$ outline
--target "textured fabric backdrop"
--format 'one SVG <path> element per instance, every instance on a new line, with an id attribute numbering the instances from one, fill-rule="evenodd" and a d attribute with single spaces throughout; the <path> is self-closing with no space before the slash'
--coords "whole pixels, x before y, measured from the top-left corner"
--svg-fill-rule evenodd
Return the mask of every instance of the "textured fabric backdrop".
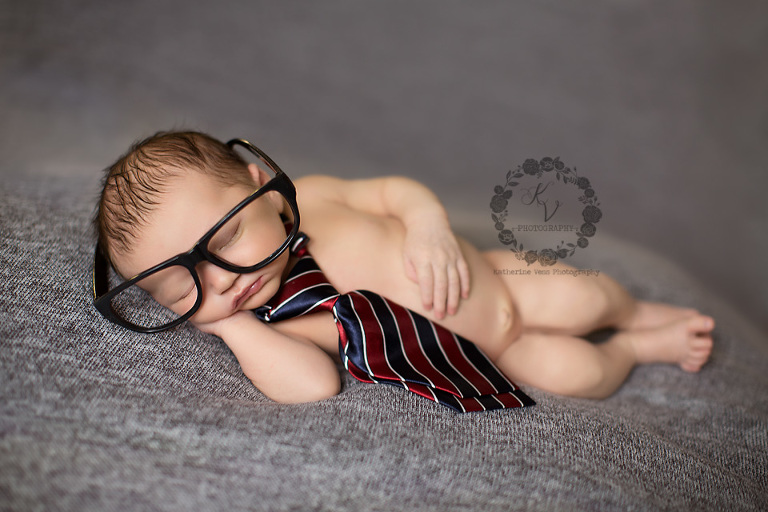
<path id="1" fill-rule="evenodd" d="M 424 181 L 454 210 L 487 218 L 489 194 L 507 170 L 530 158 L 558 156 L 591 180 L 606 212 L 600 227 L 666 255 L 732 302 L 768 334 L 768 205 L 768 101 L 768 1 L 719 2 L 695 0 L 593 0 L 588 2 L 484 0 L 385 0 L 369 2 L 346 0 L 181 0 L 110 2 L 99 0 L 0 0 L 0 179 L 10 173 L 62 176 L 92 176 L 122 153 L 133 140 L 173 126 L 203 129 L 222 139 L 245 136 L 258 144 L 293 177 L 324 172 L 347 178 L 399 173 Z"/>
<path id="2" fill-rule="evenodd" d="M 699 375 L 689 375 L 672 366 L 654 365 L 636 369 L 619 392 L 604 402 L 562 398 L 526 388 L 538 405 L 528 409 L 463 415 L 395 388 L 357 383 L 347 376 L 341 394 L 319 403 L 280 406 L 263 397 L 242 374 L 232 354 L 221 341 L 186 328 L 159 335 L 140 335 L 115 328 L 100 317 L 90 304 L 89 276 L 93 242 L 87 226 L 92 203 L 82 183 L 53 180 L 20 185 L 0 191 L 0 510 L 511 510 L 767 510 L 768 500 L 768 341 L 679 269 L 635 246 L 616 241 L 590 254 L 587 264 L 611 273 L 640 296 L 696 306 L 717 318 L 713 358 Z"/>

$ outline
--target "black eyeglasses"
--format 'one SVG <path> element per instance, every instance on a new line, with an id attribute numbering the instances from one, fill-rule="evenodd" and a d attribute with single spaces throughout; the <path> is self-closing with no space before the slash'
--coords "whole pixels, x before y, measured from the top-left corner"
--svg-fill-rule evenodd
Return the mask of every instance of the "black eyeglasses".
<path id="1" fill-rule="evenodd" d="M 274 172 L 274 176 L 267 182 L 234 207 L 186 252 L 177 255 L 125 281 L 120 278 L 111 266 L 98 243 L 95 252 L 93 278 L 94 305 L 103 316 L 114 323 L 140 333 L 154 333 L 174 328 L 194 315 L 202 303 L 202 284 L 195 268 L 200 262 L 207 261 L 225 270 L 241 274 L 254 272 L 270 264 L 288 248 L 298 233 L 300 221 L 295 188 L 288 176 L 263 152 L 245 139 L 233 139 L 226 144 L 234 150 L 236 146 L 241 146 L 257 157 Z M 281 243 L 270 246 L 276 248 L 266 256 L 243 246 L 242 231 L 255 223 L 246 221 L 260 215 L 268 199 L 265 193 L 275 191 L 285 198 L 293 213 L 293 225 Z M 146 291 L 157 287 L 157 282 L 164 285 L 158 292 L 163 298 L 163 306 Z M 258 234 L 250 232 L 248 239 Z"/>

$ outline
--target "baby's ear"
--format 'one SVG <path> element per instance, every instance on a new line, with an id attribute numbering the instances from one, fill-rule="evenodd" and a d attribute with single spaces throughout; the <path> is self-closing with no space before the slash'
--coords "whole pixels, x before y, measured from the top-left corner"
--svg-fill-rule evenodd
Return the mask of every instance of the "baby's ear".
<path id="1" fill-rule="evenodd" d="M 259 187 L 265 184 L 270 178 L 267 172 L 260 168 L 257 164 L 253 163 L 248 163 L 248 170 L 252 178 L 257 185 Z"/>

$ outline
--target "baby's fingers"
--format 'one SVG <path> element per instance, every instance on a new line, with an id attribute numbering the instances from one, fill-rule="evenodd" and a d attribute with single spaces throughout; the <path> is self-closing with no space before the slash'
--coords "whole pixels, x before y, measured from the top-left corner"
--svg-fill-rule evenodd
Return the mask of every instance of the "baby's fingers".
<path id="1" fill-rule="evenodd" d="M 428 263 L 420 266 L 417 270 L 422 303 L 426 310 L 430 310 L 433 305 L 433 296 L 434 280 L 432 268 Z"/>
<path id="2" fill-rule="evenodd" d="M 447 306 L 446 310 L 449 315 L 454 315 L 457 311 L 460 298 L 461 288 L 461 284 L 459 272 L 456 267 L 451 266 L 447 268 L 448 274 Z"/>
<path id="3" fill-rule="evenodd" d="M 451 276 L 447 274 L 445 266 L 439 266 L 433 268 L 434 282 L 432 301 L 433 308 L 436 318 L 441 319 L 445 316 L 446 308 L 446 302 L 451 300 L 451 292 L 452 280 Z"/>

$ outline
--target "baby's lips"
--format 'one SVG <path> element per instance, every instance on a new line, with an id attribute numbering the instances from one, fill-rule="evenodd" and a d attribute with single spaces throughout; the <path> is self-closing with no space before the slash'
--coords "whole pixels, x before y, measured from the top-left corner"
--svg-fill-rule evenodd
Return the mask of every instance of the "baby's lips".
<path id="1" fill-rule="evenodd" d="M 252 296 L 256 294 L 261 288 L 263 279 L 263 276 L 259 276 L 259 278 L 252 284 L 239 293 L 235 298 L 233 302 L 233 309 L 236 310 L 246 301 Z"/>

